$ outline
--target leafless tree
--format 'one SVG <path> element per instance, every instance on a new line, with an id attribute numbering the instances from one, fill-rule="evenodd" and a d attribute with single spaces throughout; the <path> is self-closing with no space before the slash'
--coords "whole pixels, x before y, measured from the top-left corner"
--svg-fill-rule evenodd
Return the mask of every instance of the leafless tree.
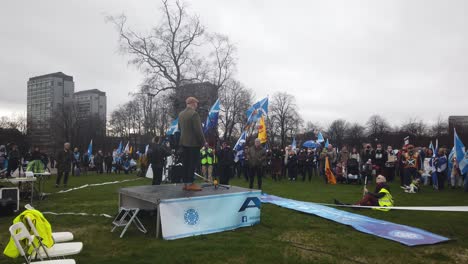
<path id="1" fill-rule="evenodd" d="M 382 137 L 382 136 L 390 131 L 390 127 L 386 119 L 379 115 L 372 115 L 368 120 L 366 124 L 367 126 L 367 135 L 371 138 L 373 139 Z"/>
<path id="2" fill-rule="evenodd" d="M 218 88 L 221 88 L 228 80 L 232 79 L 232 75 L 234 74 L 236 65 L 236 54 L 237 50 L 234 44 L 230 42 L 229 38 L 225 35 L 217 33 L 209 35 L 208 40 L 210 44 L 212 49 L 210 53 L 211 60 L 209 61 L 209 65 L 206 70 L 207 74 L 207 79 Z"/>
<path id="3" fill-rule="evenodd" d="M 348 124 L 345 120 L 341 119 L 337 119 L 332 122 L 328 128 L 326 132 L 326 134 L 329 139 L 330 143 L 331 143 L 337 147 L 339 147 L 343 146 L 343 144 L 346 134 L 348 128 Z"/>
<path id="4" fill-rule="evenodd" d="M 271 120 L 270 124 L 280 132 L 278 136 L 280 140 L 281 147 L 284 147 L 286 143 L 287 137 L 291 137 L 295 135 L 298 131 L 301 126 L 303 121 L 299 115 L 297 111 L 297 107 L 295 97 L 289 94 L 282 92 L 274 94 L 269 111 L 269 117 Z"/>
<path id="5" fill-rule="evenodd" d="M 401 127 L 401 132 L 407 133 L 408 135 L 416 137 L 416 138 L 424 136 L 427 134 L 427 126 L 422 120 L 415 118 L 409 118 Z"/>
<path id="6" fill-rule="evenodd" d="M 185 5 L 177 0 L 173 5 L 167 0 L 162 0 L 162 11 L 164 18 L 160 23 L 152 28 L 148 34 L 140 34 L 127 27 L 127 18 L 124 14 L 120 16 L 107 18 L 115 25 L 119 32 L 122 52 L 129 54 L 132 58 L 129 62 L 136 65 L 147 75 L 146 83 L 150 84 L 156 94 L 163 91 L 177 88 L 186 83 L 197 79 L 196 73 L 196 69 L 200 66 L 198 54 L 196 48 L 203 40 L 203 35 L 205 30 L 197 16 L 188 14 Z"/>
<path id="7" fill-rule="evenodd" d="M 448 122 L 440 116 L 439 116 L 435 124 L 431 126 L 430 131 L 431 132 L 431 136 L 438 138 L 448 134 Z"/>
<path id="8" fill-rule="evenodd" d="M 231 79 L 227 81 L 225 85 L 220 89 L 219 94 L 221 108 L 219 118 L 220 128 L 223 132 L 223 140 L 232 140 L 233 132 L 237 132 L 236 130 L 241 126 L 246 118 L 245 112 L 252 103 L 252 94 L 251 90 L 247 89 L 239 82 Z"/>
<path id="9" fill-rule="evenodd" d="M 358 123 L 354 123 L 350 125 L 349 125 L 347 130 L 346 133 L 346 142 L 352 146 L 358 146 L 362 143 L 365 136 L 365 127 L 361 125 Z"/>

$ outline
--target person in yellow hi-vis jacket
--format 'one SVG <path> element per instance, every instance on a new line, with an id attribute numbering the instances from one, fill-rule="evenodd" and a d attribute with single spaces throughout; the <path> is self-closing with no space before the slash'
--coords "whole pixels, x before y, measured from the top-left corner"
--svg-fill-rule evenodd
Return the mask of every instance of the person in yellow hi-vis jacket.
<path id="1" fill-rule="evenodd" d="M 26 218 L 27 217 L 34 223 L 37 230 L 41 239 L 43 244 L 48 248 L 52 247 L 54 245 L 54 241 L 52 237 L 52 229 L 50 224 L 40 211 L 36 210 L 32 210 L 28 209 L 23 212 L 19 215 L 13 220 L 13 225 L 19 222 L 23 222 L 28 227 L 28 222 Z M 14 243 L 13 238 L 11 238 L 5 249 L 3 253 L 7 256 L 11 258 L 15 258 L 19 257 L 19 252 Z M 39 244 L 38 238 L 35 236 L 33 243 L 37 247 Z M 28 250 L 28 254 L 31 254 L 33 250 L 32 244 Z"/>
<path id="2" fill-rule="evenodd" d="M 213 166 L 215 155 L 214 157 L 214 152 L 212 148 L 210 148 L 208 143 L 205 143 L 205 145 L 200 151 L 200 157 L 201 163 L 202 175 L 210 181 L 212 181 L 213 177 L 212 178 L 213 170 Z"/>
<path id="3" fill-rule="evenodd" d="M 389 211 L 394 204 L 393 198 L 390 192 L 389 186 L 387 185 L 385 176 L 379 175 L 376 178 L 376 182 L 377 184 L 374 192 L 369 192 L 365 186 L 364 189 L 364 197 L 358 202 L 354 205 L 367 206 L 372 206 L 389 207 L 387 208 L 376 208 L 376 210 Z M 335 199 L 336 204 L 344 205 L 344 204 Z"/>

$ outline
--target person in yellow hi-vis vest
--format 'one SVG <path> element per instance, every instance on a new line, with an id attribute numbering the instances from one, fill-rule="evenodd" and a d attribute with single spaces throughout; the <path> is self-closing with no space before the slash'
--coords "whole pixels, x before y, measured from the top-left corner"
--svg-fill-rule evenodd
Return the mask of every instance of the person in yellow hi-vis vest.
<path id="1" fill-rule="evenodd" d="M 214 159 L 214 154 L 213 149 L 209 147 L 208 143 L 205 143 L 204 147 L 200 150 L 201 167 L 203 176 L 209 180 L 209 182 L 213 180 L 212 176 Z"/>
<path id="2" fill-rule="evenodd" d="M 376 208 L 376 210 L 385 211 L 389 211 L 394 204 L 393 198 L 390 192 L 389 186 L 387 185 L 385 176 L 379 175 L 376 178 L 376 182 L 377 184 L 374 192 L 369 192 L 365 186 L 364 189 L 364 197 L 358 202 L 354 205 L 367 206 L 372 206 L 389 207 L 387 208 Z M 335 199 L 335 204 L 344 205 L 344 204 Z"/>

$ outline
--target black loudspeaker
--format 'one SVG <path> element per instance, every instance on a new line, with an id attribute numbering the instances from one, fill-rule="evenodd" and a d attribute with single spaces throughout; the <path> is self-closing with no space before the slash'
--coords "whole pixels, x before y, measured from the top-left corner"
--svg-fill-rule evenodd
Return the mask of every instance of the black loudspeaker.
<path id="1" fill-rule="evenodd" d="M 19 190 L 16 186 L 12 188 L 0 188 L 0 215 L 3 216 L 9 215 L 13 215 L 14 212 L 19 210 Z"/>
<path id="2" fill-rule="evenodd" d="M 180 166 L 174 165 L 176 166 L 171 166 L 170 170 L 169 171 L 169 178 L 171 183 L 180 183 L 182 182 L 183 168 L 184 167 Z"/>

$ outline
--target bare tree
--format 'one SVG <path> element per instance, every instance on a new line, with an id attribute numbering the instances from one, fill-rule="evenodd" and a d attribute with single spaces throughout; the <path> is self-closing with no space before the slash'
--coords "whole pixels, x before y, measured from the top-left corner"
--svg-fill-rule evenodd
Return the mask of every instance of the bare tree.
<path id="1" fill-rule="evenodd" d="M 245 112 L 252 103 L 252 94 L 251 90 L 247 89 L 239 82 L 231 79 L 227 81 L 225 85 L 220 89 L 219 94 L 221 108 L 220 111 L 219 121 L 221 125 L 220 127 L 223 132 L 223 140 L 232 140 L 233 132 L 237 132 L 235 127 L 240 127 L 246 118 Z"/>
<path id="2" fill-rule="evenodd" d="M 210 54 L 211 60 L 207 69 L 207 79 L 213 84 L 220 89 L 229 79 L 232 79 L 232 76 L 235 71 L 236 63 L 236 54 L 237 50 L 234 44 L 232 44 L 227 36 L 217 33 L 211 34 L 208 38 L 210 45 L 211 43 L 212 50 Z"/>
<path id="3" fill-rule="evenodd" d="M 346 133 L 346 142 L 352 146 L 358 146 L 362 143 L 365 136 L 365 127 L 361 125 L 358 123 L 354 123 L 350 125 L 349 125 L 347 130 Z"/>
<path id="4" fill-rule="evenodd" d="M 346 134 L 348 127 L 348 125 L 346 121 L 342 119 L 337 119 L 332 122 L 326 132 L 326 134 L 332 144 L 333 144 L 337 147 L 339 147 L 343 146 L 343 144 Z"/>
<path id="5" fill-rule="evenodd" d="M 416 119 L 418 118 L 409 118 L 401 127 L 401 132 L 407 133 L 408 135 L 413 136 L 417 138 L 424 136 L 427 134 L 427 125 L 421 120 Z"/>
<path id="6" fill-rule="evenodd" d="M 366 124 L 367 126 L 367 134 L 371 139 L 381 138 L 382 136 L 390 131 L 390 127 L 386 119 L 379 115 L 372 115 L 368 120 Z"/>
<path id="7" fill-rule="evenodd" d="M 278 138 L 279 136 L 281 147 L 284 147 L 286 142 L 287 137 L 291 137 L 297 133 L 303 121 L 300 117 L 297 111 L 297 107 L 294 96 L 283 92 L 279 92 L 273 95 L 273 99 L 271 103 L 269 115 L 273 127 L 276 127 L 279 133 Z"/>
<path id="8" fill-rule="evenodd" d="M 171 5 L 168 0 L 162 0 L 162 11 L 164 15 L 164 19 L 157 25 L 153 27 L 147 35 L 138 33 L 127 27 L 126 23 L 127 19 L 125 15 L 107 18 L 117 27 L 119 32 L 121 45 L 121 50 L 133 57 L 129 62 L 136 65 L 147 75 L 145 83 L 150 84 L 156 94 L 163 91 L 178 88 L 183 84 L 197 79 L 196 75 L 200 62 L 195 48 L 203 41 L 204 28 L 201 24 L 197 16 L 188 14 L 185 6 L 179 1 L 175 1 L 174 5 Z"/>
<path id="9" fill-rule="evenodd" d="M 440 116 L 439 116 L 435 124 L 431 126 L 430 130 L 431 134 L 431 136 L 438 138 L 444 136 L 448 134 L 448 122 Z"/>

